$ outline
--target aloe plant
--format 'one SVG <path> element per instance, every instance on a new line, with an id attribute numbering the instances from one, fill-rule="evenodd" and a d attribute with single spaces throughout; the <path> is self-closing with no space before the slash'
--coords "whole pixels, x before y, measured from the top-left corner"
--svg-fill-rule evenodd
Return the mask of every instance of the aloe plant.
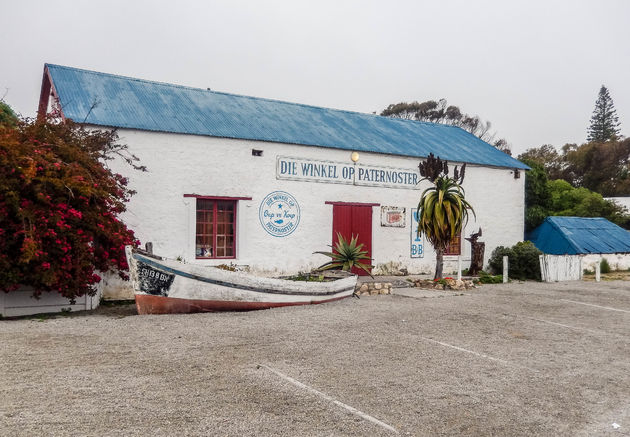
<path id="1" fill-rule="evenodd" d="M 423 191 L 418 206 L 418 234 L 425 234 L 427 239 L 436 250 L 436 270 L 434 279 L 442 278 L 443 266 L 443 256 L 448 243 L 459 233 L 468 221 L 468 211 L 475 215 L 474 210 L 465 198 L 464 190 L 455 179 L 442 175 L 432 181 L 434 185 Z"/>
<path id="2" fill-rule="evenodd" d="M 334 269 L 346 271 L 350 271 L 354 267 L 364 270 L 371 276 L 370 270 L 373 266 L 362 261 L 371 259 L 367 254 L 367 250 L 363 250 L 364 243 L 358 244 L 358 235 L 352 235 L 350 241 L 346 241 L 339 231 L 337 234 L 337 243 L 333 246 L 329 246 L 334 250 L 331 252 L 317 251 L 313 253 L 323 254 L 331 258 L 330 261 L 317 268 L 317 270 L 332 270 Z"/>

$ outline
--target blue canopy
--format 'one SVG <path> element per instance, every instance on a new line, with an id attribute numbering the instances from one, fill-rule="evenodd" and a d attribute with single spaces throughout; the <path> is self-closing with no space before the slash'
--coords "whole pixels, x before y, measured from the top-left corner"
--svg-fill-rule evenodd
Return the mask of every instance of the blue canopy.
<path id="1" fill-rule="evenodd" d="M 612 253 L 630 253 L 630 232 L 603 218 L 565 217 L 553 216 L 547 218 L 542 224 L 528 234 L 528 238 L 538 249 L 547 254 L 562 255 Z"/>

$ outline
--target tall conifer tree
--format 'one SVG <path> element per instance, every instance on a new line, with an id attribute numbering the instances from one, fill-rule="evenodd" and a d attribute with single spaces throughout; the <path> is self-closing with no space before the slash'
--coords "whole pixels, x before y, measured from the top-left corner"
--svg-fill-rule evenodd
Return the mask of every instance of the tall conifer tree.
<path id="1" fill-rule="evenodd" d="M 588 129 L 587 141 L 607 141 L 619 134 L 619 122 L 613 102 L 606 87 L 603 84 L 600 90 L 591 119 L 591 123 Z"/>

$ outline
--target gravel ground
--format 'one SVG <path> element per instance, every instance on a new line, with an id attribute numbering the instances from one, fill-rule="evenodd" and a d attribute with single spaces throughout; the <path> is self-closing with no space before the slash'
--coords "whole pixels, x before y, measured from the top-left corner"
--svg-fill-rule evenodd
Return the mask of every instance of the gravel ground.
<path id="1" fill-rule="evenodd" d="M 557 436 L 630 435 L 630 287 L 627 281 L 543 284 L 526 283 L 486 286 L 460 295 L 395 288 L 396 294 L 364 297 L 315 306 L 282 308 L 256 312 L 153 316 L 137 316 L 130 304 L 67 317 L 0 320 L 0 435 L 116 435 L 321 436 L 438 435 Z"/>

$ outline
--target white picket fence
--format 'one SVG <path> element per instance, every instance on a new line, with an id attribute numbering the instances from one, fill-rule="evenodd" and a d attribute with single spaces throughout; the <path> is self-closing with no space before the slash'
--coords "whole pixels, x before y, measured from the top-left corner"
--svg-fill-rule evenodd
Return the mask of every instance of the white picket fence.
<path id="1" fill-rule="evenodd" d="M 547 282 L 568 281 L 581 280 L 583 272 L 582 267 L 582 258 L 577 255 L 552 255 L 544 254 L 539 256 L 541 271 L 542 281 Z"/>

